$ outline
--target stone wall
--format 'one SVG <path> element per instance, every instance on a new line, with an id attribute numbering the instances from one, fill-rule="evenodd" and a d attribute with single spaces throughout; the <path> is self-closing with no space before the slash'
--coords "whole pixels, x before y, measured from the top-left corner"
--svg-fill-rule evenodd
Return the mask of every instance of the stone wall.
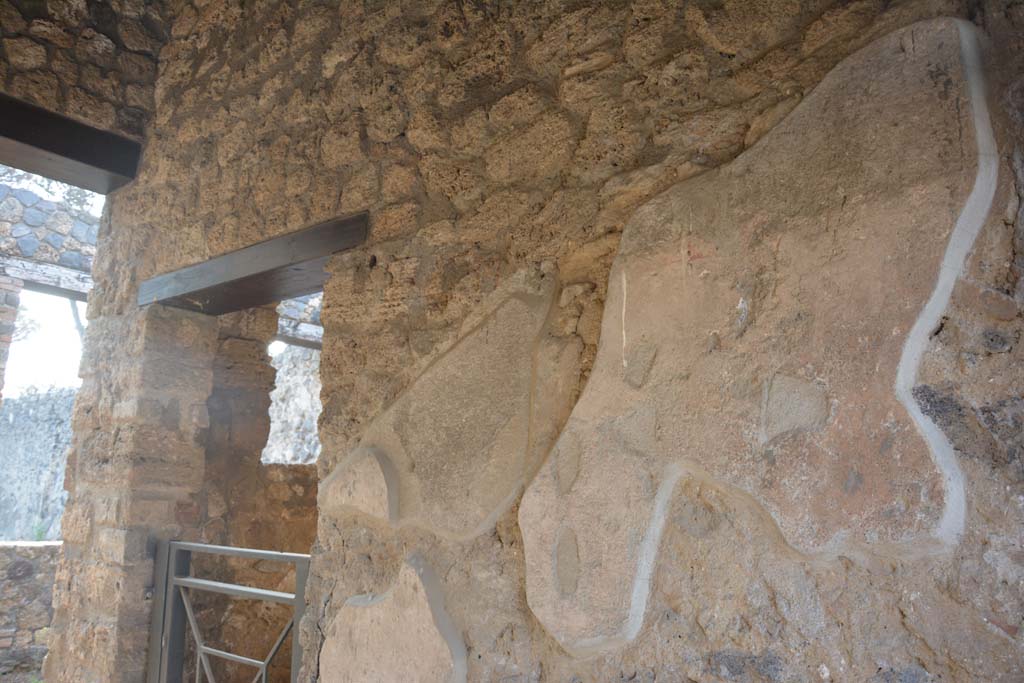
<path id="1" fill-rule="evenodd" d="M 79 403 L 71 506 L 77 525 L 105 532 L 144 526 L 104 510 L 110 474 L 164 482 L 148 492 L 166 506 L 158 525 L 198 537 L 203 511 L 191 434 L 203 423 L 189 410 L 209 396 L 208 359 L 181 359 L 185 347 L 209 351 L 212 330 L 188 315 L 134 310 L 138 281 L 349 211 L 371 211 L 368 244 L 333 260 L 324 294 L 319 521 L 302 634 L 306 655 L 302 680 L 389 680 L 407 673 L 410 658 L 431 674 L 476 680 L 1013 680 L 1021 664 L 1020 527 L 1013 460 L 1020 389 L 1019 302 L 1007 301 L 1017 218 L 1007 161 L 1015 135 L 1002 110 L 1020 53 L 1020 6 L 1001 2 L 525 3 L 297 3 L 180 3 L 163 51 L 153 119 L 138 180 L 112 196 L 94 270 L 87 380 Z M 55 654 L 48 659 L 48 680 L 134 678 L 144 647 L 130 639 L 145 559 L 117 574 L 133 580 L 117 608 L 78 599 L 104 561 L 91 537 L 77 536 L 58 587 Z M 986 60 L 999 152 L 977 154 L 974 81 L 968 82 L 955 23 L 892 33 L 923 18 L 968 16 L 990 34 Z M 925 305 L 978 167 L 995 159 L 1000 171 L 967 268 L 946 268 L 954 305 Z M 81 644 L 110 622 L 118 623 L 99 662 L 83 661 Z M 837 63 L 878 39 L 868 56 L 815 90 Z M 146 435 L 169 432 L 163 459 L 151 463 Z M 136 348 L 140 336 L 166 350 L 186 371 Z M 955 461 L 929 424 L 938 424 L 961 451 Z M 163 327 L 148 327 L 148 315 L 168 316 Z M 169 495 L 170 471 L 184 482 Z M 121 538 L 117 551 L 143 547 Z M 146 497 L 132 489 L 128 509 Z"/>
<path id="2" fill-rule="evenodd" d="M 270 407 L 270 432 L 262 454 L 262 462 L 269 464 L 310 464 L 316 462 L 321 450 L 317 425 L 321 411 L 320 396 L 320 350 L 294 346 L 288 346 L 270 360 L 276 372 Z"/>
<path id="3" fill-rule="evenodd" d="M 61 546 L 60 542 L 0 542 L 0 679 L 16 681 L 17 674 L 25 674 L 24 681 L 31 681 L 30 674 L 38 674 L 47 650 L 48 633 L 52 615 L 51 599 L 55 573 Z"/>
<path id="4" fill-rule="evenodd" d="M 2 392 L 4 373 L 9 355 L 10 347 L 16 326 L 17 313 L 22 285 L 21 280 L 4 275 L 0 275 L 0 294 L 4 298 L 0 303 L 0 392 Z"/>
<path id="5" fill-rule="evenodd" d="M 0 183 L 0 255 L 12 256 L 45 263 L 56 264 L 88 273 L 91 269 L 97 241 L 99 218 L 61 202 L 54 202 L 42 199 L 29 189 L 14 189 Z"/>
<path id="6" fill-rule="evenodd" d="M 73 438 L 67 464 L 68 499 L 61 525 L 64 547 L 55 582 L 52 636 L 43 674 L 46 681 L 138 681 L 144 678 L 152 602 L 156 540 L 165 539 L 198 540 L 204 474 L 206 433 L 210 425 L 206 402 L 211 392 L 217 336 L 216 320 L 197 314 L 155 305 L 114 316 L 93 317 L 87 329 L 81 370 L 82 382 L 73 413 Z"/>
<path id="7" fill-rule="evenodd" d="M 16 398 L 7 398 L 0 406 L 0 462 L 4 462 L 4 475 L 0 483 L 0 539 L 41 541 L 60 539 L 60 522 L 65 500 L 64 477 L 67 451 L 71 440 L 71 417 L 76 391 L 72 389 L 53 389 L 42 393 L 28 392 Z"/>
<path id="8" fill-rule="evenodd" d="M 153 85 L 156 75 L 158 54 L 166 37 L 166 24 L 163 3 L 150 0 L 138 2 L 86 2 L 82 0 L 3 0 L 0 4 L 0 91 L 94 126 L 139 139 L 153 110 Z"/>

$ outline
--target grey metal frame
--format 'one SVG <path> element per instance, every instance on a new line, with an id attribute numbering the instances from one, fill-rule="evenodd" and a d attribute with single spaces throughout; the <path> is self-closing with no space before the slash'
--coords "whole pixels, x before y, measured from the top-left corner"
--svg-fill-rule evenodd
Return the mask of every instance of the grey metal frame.
<path id="1" fill-rule="evenodd" d="M 309 570 L 310 555 L 249 549 L 176 541 L 165 541 L 158 544 L 155 571 L 155 589 L 149 652 L 148 683 L 181 683 L 183 674 L 187 624 L 196 644 L 196 683 L 200 683 L 205 675 L 207 683 L 216 683 L 209 658 L 214 657 L 254 667 L 257 671 L 252 683 L 266 683 L 270 663 L 290 633 L 292 638 L 291 681 L 296 683 L 302 656 L 297 627 L 305 610 L 304 593 Z M 215 592 L 238 598 L 273 602 L 293 606 L 292 617 L 280 633 L 268 655 L 261 661 L 210 647 L 203 642 L 194 613 L 190 596 L 191 591 Z M 191 575 L 191 558 L 193 553 L 200 553 L 295 564 L 296 586 L 294 594 L 198 578 Z"/>

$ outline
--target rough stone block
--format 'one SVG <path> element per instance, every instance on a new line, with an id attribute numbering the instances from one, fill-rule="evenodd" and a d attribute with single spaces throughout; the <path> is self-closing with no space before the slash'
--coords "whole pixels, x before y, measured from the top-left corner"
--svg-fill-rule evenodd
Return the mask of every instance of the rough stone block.
<path id="1" fill-rule="evenodd" d="M 42 68 L 46 63 L 46 48 L 42 45 L 29 38 L 15 38 L 3 40 L 4 51 L 11 65 L 20 70 L 30 70 Z"/>
<path id="2" fill-rule="evenodd" d="M 20 221 L 24 210 L 22 204 L 13 196 L 8 196 L 0 202 L 0 220 L 9 223 L 16 223 Z"/>

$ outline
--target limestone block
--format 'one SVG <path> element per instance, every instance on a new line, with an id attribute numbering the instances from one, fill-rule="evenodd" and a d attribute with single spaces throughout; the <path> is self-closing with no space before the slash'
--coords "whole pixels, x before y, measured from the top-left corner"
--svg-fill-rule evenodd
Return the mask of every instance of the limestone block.
<path id="1" fill-rule="evenodd" d="M 12 66 L 21 70 L 29 70 L 44 67 L 46 60 L 46 51 L 45 47 L 27 38 L 16 38 L 3 41 L 4 49 Z"/>
<path id="2" fill-rule="evenodd" d="M 676 484 L 684 477 L 732 491 L 770 515 L 782 533 L 778 552 L 851 551 L 900 555 L 911 546 L 955 544 L 964 524 L 963 480 L 951 445 L 910 396 L 925 346 L 948 303 L 953 286 L 992 201 L 996 154 L 984 98 L 974 28 L 951 19 L 912 25 L 874 43 L 841 63 L 783 122 L 731 164 L 678 184 L 641 206 L 627 225 L 610 278 L 597 356 L 591 377 L 549 459 L 523 497 L 518 516 L 525 544 L 528 604 L 545 628 L 571 653 L 584 657 L 631 641 L 642 625 L 663 524 Z"/>
<path id="3" fill-rule="evenodd" d="M 765 442 L 769 442 L 781 435 L 796 431 L 817 429 L 823 426 L 828 417 L 828 409 L 827 398 L 823 390 L 812 382 L 784 375 L 776 375 L 764 384 L 764 402 L 762 416 Z"/>
<path id="4" fill-rule="evenodd" d="M 328 630 L 319 658 L 320 679 L 334 683 L 364 683 L 368 681 L 410 681 L 459 683 L 466 680 L 466 647 L 445 611 L 440 584 L 432 569 L 419 556 L 413 556 L 402 566 L 395 585 L 384 595 L 362 595 L 350 597 L 336 614 Z"/>
<path id="5" fill-rule="evenodd" d="M 540 466 L 569 413 L 578 378 L 581 348 L 578 338 L 559 338 L 548 335 L 549 321 L 558 293 L 557 275 L 533 267 L 511 277 L 467 321 L 456 343 L 436 360 L 367 428 L 361 443 L 321 484 L 318 503 L 323 514 L 340 514 L 349 507 L 398 525 L 413 524 L 450 538 L 467 539 L 486 531 L 511 504 Z"/>

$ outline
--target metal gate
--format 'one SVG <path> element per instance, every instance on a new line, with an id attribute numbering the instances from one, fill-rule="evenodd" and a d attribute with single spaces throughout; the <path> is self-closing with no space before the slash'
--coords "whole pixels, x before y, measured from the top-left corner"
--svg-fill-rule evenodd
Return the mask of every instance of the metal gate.
<path id="1" fill-rule="evenodd" d="M 185 661 L 186 624 L 194 639 L 196 654 L 196 682 L 216 683 L 210 663 L 212 657 L 254 667 L 256 672 L 252 683 L 266 683 L 269 666 L 290 632 L 292 636 L 291 681 L 296 683 L 302 655 L 297 628 L 304 610 L 304 592 L 309 569 L 309 555 L 172 541 L 158 545 L 153 617 L 149 651 L 148 683 L 181 683 Z M 292 606 L 292 616 L 279 635 L 269 653 L 261 660 L 246 657 L 207 646 L 202 638 L 193 608 L 191 594 L 195 591 L 213 592 L 239 598 L 284 604 Z M 194 553 L 200 553 L 294 564 L 295 568 L 295 593 L 287 593 L 199 578 L 191 575 L 191 558 Z"/>

